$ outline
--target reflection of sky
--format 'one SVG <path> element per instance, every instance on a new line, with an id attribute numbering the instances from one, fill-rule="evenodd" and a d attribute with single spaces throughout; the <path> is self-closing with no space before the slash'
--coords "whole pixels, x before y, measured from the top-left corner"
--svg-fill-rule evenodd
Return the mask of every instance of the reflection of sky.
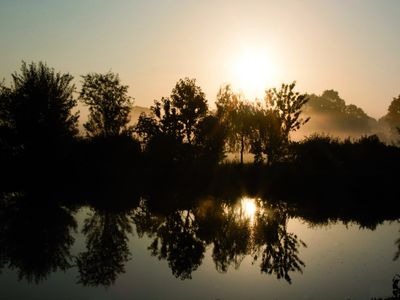
<path id="1" fill-rule="evenodd" d="M 368 299 L 379 296 L 387 296 L 391 294 L 391 280 L 395 273 L 399 271 L 400 261 L 392 262 L 395 249 L 394 242 L 398 237 L 398 224 L 386 222 L 375 230 L 360 230 L 357 225 L 346 226 L 341 224 L 331 225 L 327 227 L 318 226 L 311 228 L 298 219 L 289 219 L 287 231 L 294 233 L 307 244 L 307 248 L 301 247 L 299 256 L 305 263 L 304 274 L 292 273 L 292 285 L 283 280 L 278 281 L 273 275 L 260 274 L 258 260 L 252 266 L 250 257 L 245 258 L 238 270 L 230 267 L 226 274 L 217 273 L 211 257 L 212 246 L 208 247 L 202 265 L 193 274 L 193 279 L 183 281 L 174 277 L 166 262 L 150 256 L 148 248 L 152 240 L 148 238 L 138 239 L 136 235 L 130 237 L 130 246 L 133 258 L 126 266 L 126 273 L 118 277 L 115 285 L 107 289 L 101 288 L 84 288 L 75 284 L 77 275 L 76 268 L 65 273 L 51 274 L 49 280 L 39 285 L 28 285 L 23 282 L 17 283 L 15 274 L 9 271 L 3 272 L 0 276 L 2 299 L 65 299 L 88 299 L 236 299 Z M 73 252 L 84 246 L 83 237 L 78 235 Z M 80 226 L 88 211 L 81 210 L 78 216 Z"/>

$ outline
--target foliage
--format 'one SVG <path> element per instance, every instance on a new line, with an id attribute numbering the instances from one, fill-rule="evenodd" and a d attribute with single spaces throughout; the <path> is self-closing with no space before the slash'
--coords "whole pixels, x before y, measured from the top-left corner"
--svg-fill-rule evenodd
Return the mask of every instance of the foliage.
<path id="1" fill-rule="evenodd" d="M 252 147 L 251 152 L 255 154 L 255 163 L 262 163 L 264 159 L 263 154 L 265 154 L 269 165 L 284 158 L 287 152 L 290 140 L 290 133 L 298 129 L 303 125 L 308 122 L 309 118 L 303 119 L 300 117 L 303 107 L 308 100 L 307 96 L 294 91 L 295 83 L 290 84 L 282 84 L 281 89 L 271 89 L 266 91 L 265 100 L 265 108 L 259 102 L 252 105 L 251 125 L 252 137 Z"/>
<path id="2" fill-rule="evenodd" d="M 281 120 L 279 115 L 277 111 L 270 109 L 264 109 L 259 106 L 255 113 L 254 118 L 254 129 L 252 143 L 252 147 L 251 151 L 255 156 L 255 163 L 262 163 L 264 159 L 263 154 L 265 154 L 268 159 L 268 164 L 272 164 L 274 162 L 279 160 L 284 150 L 285 143 L 285 139 L 283 135 Z"/>
<path id="3" fill-rule="evenodd" d="M 389 125 L 390 132 L 391 134 L 390 139 L 393 140 L 398 140 L 398 135 L 400 132 L 400 95 L 396 98 L 394 98 L 388 108 L 388 112 L 387 113 L 381 120 L 385 122 Z"/>
<path id="4" fill-rule="evenodd" d="M 280 90 L 272 89 L 266 91 L 265 102 L 264 106 L 258 102 L 249 102 L 244 100 L 240 94 L 233 93 L 229 84 L 219 89 L 216 102 L 217 110 L 217 116 L 227 129 L 227 139 L 230 150 L 239 151 L 241 159 L 240 160 L 243 164 L 243 153 L 248 150 L 255 155 L 255 163 L 262 163 L 266 154 L 268 164 L 271 164 L 284 156 L 289 143 L 289 136 L 290 132 L 297 130 L 309 120 L 309 118 L 304 120 L 300 116 L 303 107 L 308 100 L 307 96 L 294 91 L 295 83 L 290 84 L 283 84 Z"/>
<path id="5" fill-rule="evenodd" d="M 107 211 L 95 211 L 90 217 L 85 220 L 82 232 L 86 235 L 87 239 L 86 243 L 87 251 L 79 254 L 76 258 L 76 262 L 79 272 L 79 282 L 86 286 L 109 286 L 113 284 L 119 274 L 125 272 L 125 264 L 130 258 L 130 252 L 127 244 L 128 240 L 127 234 L 132 233 L 129 217 L 124 213 L 111 213 Z"/>
<path id="6" fill-rule="evenodd" d="M 227 145 L 230 151 L 240 151 L 240 162 L 243 163 L 243 154 L 250 149 L 251 141 L 251 136 L 253 128 L 252 121 L 253 123 L 253 107 L 251 103 L 245 101 L 241 95 L 233 92 L 229 84 L 219 89 L 216 102 L 217 110 L 216 115 L 220 122 L 227 130 Z"/>
<path id="7" fill-rule="evenodd" d="M 196 145 L 199 150 L 200 148 L 200 158 L 201 162 L 210 164 L 214 165 L 221 161 L 225 157 L 224 150 L 225 142 L 227 134 L 227 131 L 223 124 L 219 122 L 218 118 L 212 115 L 207 115 L 199 124 L 196 134 Z"/>
<path id="8" fill-rule="evenodd" d="M 208 114 L 208 106 L 203 92 L 200 87 L 196 86 L 194 79 L 185 78 L 179 80 L 172 91 L 170 98 L 163 98 L 159 101 L 155 101 L 151 108 L 152 114 L 148 116 L 143 113 L 139 118 L 136 128 L 137 133 L 146 146 L 146 151 L 152 157 L 154 162 L 154 158 L 160 163 L 164 163 L 168 161 L 194 161 L 195 158 L 215 164 L 223 157 L 223 147 L 225 135 L 224 129 L 215 117 Z"/>
<path id="9" fill-rule="evenodd" d="M 76 100 L 72 97 L 75 87 L 71 84 L 72 76 L 68 74 L 57 73 L 42 62 L 28 64 L 23 62 L 21 68 L 21 73 L 16 73 L 12 74 L 13 84 L 12 88 L 5 88 L 2 84 L 1 89 L 1 117 L 0 126 L 13 132 L 19 144 L 24 146 L 25 148 L 40 147 L 51 144 L 59 144 L 74 137 L 78 132 L 77 127 L 78 117 L 78 113 L 72 114 L 71 110 L 76 106 Z"/>
<path id="10" fill-rule="evenodd" d="M 93 73 L 82 76 L 83 80 L 82 87 L 80 94 L 80 100 L 85 104 L 89 106 L 89 119 L 84 125 L 87 135 L 91 137 L 98 136 L 109 137 L 132 133 L 132 127 L 128 125 L 130 120 L 129 116 L 132 106 L 132 99 L 128 95 L 128 86 L 121 83 L 118 75 L 111 72 L 105 74 Z"/>
<path id="11" fill-rule="evenodd" d="M 202 119 L 207 115 L 208 109 L 207 100 L 206 102 L 205 96 L 200 87 L 196 85 L 195 79 L 184 78 L 179 80 L 172 91 L 170 98 L 172 106 L 175 110 L 184 135 L 184 140 L 190 144 L 192 144 L 195 137 L 195 131 Z"/>
<path id="12" fill-rule="evenodd" d="M 309 118 L 304 119 L 300 117 L 302 110 L 303 106 L 307 103 L 308 99 L 307 95 L 294 92 L 295 82 L 289 84 L 282 84 L 280 91 L 275 88 L 266 91 L 265 99 L 267 107 L 273 110 L 277 111 L 281 121 L 281 126 L 284 142 L 289 143 L 289 136 L 290 132 L 297 130 L 303 125 L 309 121 Z"/>
<path id="13" fill-rule="evenodd" d="M 314 126 L 318 131 L 325 130 L 335 132 L 343 132 L 359 134 L 361 133 L 365 134 L 370 133 L 373 127 L 377 125 L 375 120 L 367 115 L 362 109 L 353 104 L 346 105 L 345 101 L 340 97 L 338 92 L 334 90 L 326 90 L 320 95 L 309 95 L 309 100 L 304 107 L 304 114 L 311 116 L 315 116 L 314 121 L 310 126 Z M 318 120 L 322 120 L 319 123 Z"/>
<path id="14" fill-rule="evenodd" d="M 74 243 L 74 238 L 71 233 L 76 230 L 77 224 L 70 210 L 60 206 L 54 199 L 47 199 L 48 195 L 42 192 L 38 193 L 30 193 L 14 192 L 0 195 L 0 212 L 1 216 L 0 225 L 0 268 L 4 265 L 11 269 L 16 271 L 19 280 L 25 280 L 31 283 L 39 283 L 49 278 L 51 273 L 61 271 L 65 271 L 72 267 L 72 263 L 73 257 L 71 252 L 71 248 Z"/>

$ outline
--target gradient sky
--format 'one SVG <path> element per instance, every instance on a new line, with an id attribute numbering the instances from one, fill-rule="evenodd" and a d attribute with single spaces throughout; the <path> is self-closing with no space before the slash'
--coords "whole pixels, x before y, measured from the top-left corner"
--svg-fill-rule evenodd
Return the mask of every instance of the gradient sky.
<path id="1" fill-rule="evenodd" d="M 234 90 L 247 90 L 242 77 L 238 76 L 236 67 L 246 53 L 254 53 L 268 71 L 265 80 L 265 87 L 277 86 L 282 82 L 298 81 L 297 91 L 320 94 L 324 89 L 335 89 L 347 103 L 354 103 L 375 118 L 385 114 L 392 99 L 400 94 L 400 0 L 315 0 L 245 1 L 211 0 L 106 1 L 100 0 L 0 0 L 0 79 L 5 78 L 9 83 L 11 73 L 19 69 L 22 61 L 44 61 L 57 70 L 71 73 L 79 85 L 79 76 L 91 72 L 118 72 L 124 84 L 128 84 L 136 105 L 149 106 L 156 99 L 168 95 L 179 78 L 194 76 L 212 104 L 220 86 L 225 83 L 232 83 Z"/>

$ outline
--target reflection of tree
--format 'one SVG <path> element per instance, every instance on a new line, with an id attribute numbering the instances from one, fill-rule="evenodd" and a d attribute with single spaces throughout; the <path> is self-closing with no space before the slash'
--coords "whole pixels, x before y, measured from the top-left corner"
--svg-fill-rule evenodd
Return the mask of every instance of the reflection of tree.
<path id="1" fill-rule="evenodd" d="M 279 278 L 283 278 L 289 282 L 292 281 L 288 273 L 297 271 L 302 272 L 303 263 L 298 255 L 300 245 L 306 246 L 292 233 L 287 233 L 287 210 L 284 206 L 258 207 L 257 213 L 251 215 L 242 207 L 217 200 L 204 200 L 196 207 L 185 210 L 176 210 L 159 215 L 152 214 L 144 202 L 136 209 L 133 217 L 139 236 L 146 234 L 154 238 L 149 248 L 153 256 L 167 260 L 174 276 L 183 279 L 191 278 L 191 274 L 199 267 L 203 259 L 206 245 L 213 244 L 212 256 L 217 270 L 222 273 L 227 272 L 229 266 L 239 267 L 245 256 L 253 254 L 255 261 L 261 253 L 261 271 L 270 274 L 274 274 Z"/>
<path id="2" fill-rule="evenodd" d="M 192 272 L 197 269 L 200 265 L 204 256 L 206 242 L 198 236 L 198 226 L 195 221 L 195 217 L 191 210 L 184 210 L 172 209 L 169 207 L 154 205 L 154 208 L 148 201 L 142 200 L 132 215 L 132 219 L 135 224 L 137 232 L 140 237 L 146 234 L 153 240 L 148 249 L 150 250 L 152 255 L 156 257 L 160 260 L 167 260 L 170 268 L 174 276 L 181 279 L 191 279 Z"/>
<path id="3" fill-rule="evenodd" d="M 66 271 L 71 265 L 71 259 L 70 248 L 73 244 L 74 240 L 70 233 L 76 228 L 76 223 L 69 210 L 56 204 L 54 201 L 44 201 L 46 196 L 37 196 L 16 193 L 1 196 L 0 219 L 0 263 L 12 269 L 16 269 L 20 280 L 25 279 L 30 282 L 39 282 L 46 279 L 50 273 L 59 270 Z"/>
<path id="4" fill-rule="evenodd" d="M 119 273 L 125 272 L 124 264 L 130 259 L 130 254 L 127 243 L 128 239 L 127 234 L 132 232 L 132 228 L 127 213 L 120 213 L 101 211 L 96 210 L 90 217 L 86 219 L 84 223 L 83 232 L 87 237 L 87 251 L 79 254 L 76 261 L 79 271 L 79 282 L 84 285 L 93 286 L 103 285 L 108 286 L 114 283 Z"/>
<path id="5" fill-rule="evenodd" d="M 264 215 L 260 216 L 257 220 L 257 223 L 255 231 L 255 241 L 256 249 L 254 259 L 258 259 L 258 253 L 262 252 L 260 268 L 261 266 L 261 271 L 270 274 L 275 274 L 278 279 L 283 278 L 290 283 L 291 279 L 289 275 L 290 272 L 302 272 L 302 269 L 305 265 L 298 256 L 299 248 L 302 244 L 306 248 L 306 244 L 300 240 L 298 238 L 295 234 L 287 232 L 287 213 L 284 208 L 280 207 L 278 208 L 266 210 Z"/>
<path id="6" fill-rule="evenodd" d="M 153 227 L 153 232 L 156 236 L 149 247 L 153 256 L 167 260 L 174 276 L 175 276 L 181 279 L 191 279 L 191 273 L 199 267 L 204 256 L 205 248 L 205 243 L 196 236 L 197 227 L 193 221 L 192 214 L 188 211 L 175 211 L 165 217 L 164 221 L 159 223 L 159 227 Z"/>
<path id="7" fill-rule="evenodd" d="M 393 260 L 397 260 L 400 256 L 400 238 L 396 240 L 395 244 L 396 244 L 398 248 L 397 252 L 396 252 Z"/>
<path id="8" fill-rule="evenodd" d="M 198 209 L 197 219 L 200 233 L 208 233 L 207 242 L 214 244 L 212 256 L 217 270 L 222 273 L 227 272 L 229 266 L 232 265 L 237 269 L 240 265 L 240 264 L 249 251 L 250 235 L 250 225 L 248 219 L 238 218 L 238 216 L 235 212 L 234 208 L 219 202 L 207 206 L 203 205 L 202 209 Z"/>

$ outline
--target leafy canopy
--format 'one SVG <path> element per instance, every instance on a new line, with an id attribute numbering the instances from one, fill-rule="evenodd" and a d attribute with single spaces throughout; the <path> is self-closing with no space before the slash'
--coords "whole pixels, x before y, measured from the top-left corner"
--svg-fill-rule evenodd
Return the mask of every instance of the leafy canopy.
<path id="1" fill-rule="evenodd" d="M 80 93 L 80 100 L 85 104 L 89 106 L 89 116 L 88 120 L 84 125 L 88 136 L 94 137 L 97 136 L 108 137 L 131 133 L 132 127 L 128 125 L 130 119 L 129 115 L 133 105 L 131 97 L 127 95 L 128 90 L 128 86 L 121 83 L 118 75 L 111 72 L 104 74 L 92 73 L 82 76 L 83 80 L 82 89 Z"/>

